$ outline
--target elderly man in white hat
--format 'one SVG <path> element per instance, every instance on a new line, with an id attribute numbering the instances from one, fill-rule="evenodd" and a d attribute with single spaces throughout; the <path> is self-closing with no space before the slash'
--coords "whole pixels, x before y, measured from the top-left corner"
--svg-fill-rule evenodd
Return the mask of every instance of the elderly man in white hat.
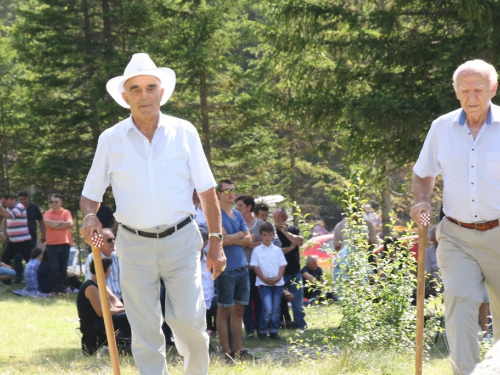
<path id="1" fill-rule="evenodd" d="M 103 231 L 96 214 L 106 188 L 111 184 L 116 204 L 115 218 L 120 224 L 117 239 L 117 253 L 120 263 L 122 292 L 133 334 L 132 351 L 141 375 L 167 374 L 164 340 L 161 330 L 162 318 L 160 306 L 160 277 L 164 281 L 166 289 L 165 319 L 173 331 L 178 352 L 184 357 L 184 374 L 207 374 L 209 365 L 208 348 L 199 256 L 202 242 L 196 223 L 193 219 L 194 209 L 192 202 L 193 189 L 197 190 L 210 232 L 209 248 L 207 256 L 207 269 L 212 269 L 214 279 L 224 270 L 226 261 L 222 246 L 220 207 L 214 188 L 216 184 L 203 151 L 198 133 L 193 125 L 186 121 L 162 114 L 160 108 L 174 92 L 176 74 L 168 68 L 158 68 L 146 53 L 138 53 L 133 55 L 122 76 L 111 79 L 107 84 L 107 91 L 117 103 L 131 111 L 131 116 L 103 132 L 100 136 L 93 163 L 86 180 L 80 203 L 83 216 L 82 233 L 87 243 L 91 244 L 91 237 Z"/>

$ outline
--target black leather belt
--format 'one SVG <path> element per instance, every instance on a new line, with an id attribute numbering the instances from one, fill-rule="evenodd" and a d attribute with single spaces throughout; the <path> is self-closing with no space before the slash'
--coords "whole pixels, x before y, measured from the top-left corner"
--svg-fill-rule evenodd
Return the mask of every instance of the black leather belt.
<path id="1" fill-rule="evenodd" d="M 120 225 L 128 231 L 140 236 L 149 238 L 153 238 L 160 239 L 171 235 L 185 226 L 190 223 L 193 219 L 191 215 L 176 225 L 166 229 L 165 231 L 155 233 L 142 231 L 133 229 L 123 224 Z"/>
<path id="2" fill-rule="evenodd" d="M 246 270 L 248 267 L 246 266 L 244 266 L 237 269 L 235 269 L 228 271 L 224 271 L 224 274 L 229 274 L 235 272 Z"/>
<path id="3" fill-rule="evenodd" d="M 500 223 L 498 219 L 486 222 L 470 223 L 464 223 L 457 220 L 451 217 L 447 216 L 447 219 L 456 224 L 465 228 L 472 229 L 474 229 L 478 231 L 483 231 L 492 229 L 500 225 Z"/>

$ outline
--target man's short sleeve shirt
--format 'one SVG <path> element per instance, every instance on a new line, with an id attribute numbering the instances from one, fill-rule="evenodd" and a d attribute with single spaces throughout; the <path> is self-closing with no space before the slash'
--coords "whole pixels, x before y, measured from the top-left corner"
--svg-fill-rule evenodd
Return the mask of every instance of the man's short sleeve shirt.
<path id="1" fill-rule="evenodd" d="M 161 225 L 174 225 L 189 215 L 195 215 L 195 210 L 191 200 L 194 187 L 200 193 L 217 186 L 204 153 L 198 133 L 195 127 L 189 122 L 160 113 L 158 125 L 151 143 L 144 135 L 140 133 L 130 117 L 102 133 L 96 150 L 93 163 L 86 180 L 82 195 L 91 200 L 100 202 L 107 187 L 111 184 L 116 204 L 116 211 L 114 215 L 117 221 L 137 229 L 146 229 Z"/>
<path id="2" fill-rule="evenodd" d="M 299 248 L 297 245 L 295 248 L 286 254 L 285 253 L 285 257 L 287 264 L 285 271 L 286 276 L 295 274 L 299 273 L 300 269 L 300 253 Z M 282 243 L 282 247 L 287 247 L 291 245 L 291 241 L 280 231 L 277 231 L 278 237 Z M 288 232 L 295 235 L 301 235 L 300 229 L 295 226 L 288 226 L 287 229 Z"/>
<path id="3" fill-rule="evenodd" d="M 285 257 L 281 249 L 273 244 L 268 247 L 263 244 L 261 244 L 253 250 L 251 257 L 250 265 L 258 267 L 264 276 L 270 278 L 278 277 L 280 267 L 288 265 L 287 264 Z M 258 276 L 256 279 L 256 286 L 267 285 Z M 284 285 L 284 280 L 282 276 L 279 282 L 274 285 L 278 286 Z"/>
<path id="4" fill-rule="evenodd" d="M 323 275 L 323 271 L 321 267 L 318 266 L 314 271 L 309 270 L 307 267 L 308 266 L 306 266 L 302 268 L 300 272 L 302 276 L 305 272 L 306 272 L 313 276 L 316 280 L 320 280 L 320 279 Z M 304 278 L 303 280 L 304 284 L 306 281 Z"/>
<path id="5" fill-rule="evenodd" d="M 27 209 L 28 226 L 30 235 L 31 235 L 32 239 L 36 238 L 37 230 L 37 221 L 42 221 L 43 217 L 40 210 L 38 206 L 32 203 L 30 203 Z"/>
<path id="6" fill-rule="evenodd" d="M 488 119 L 474 140 L 467 126 L 465 112 L 461 109 L 457 110 L 442 116 L 433 122 L 425 141 L 414 169 L 415 174 L 422 178 L 435 177 L 441 173 L 444 181 L 443 200 L 443 209 L 445 214 L 465 223 L 488 221 L 500 218 L 500 107 L 491 104 Z"/>
<path id="7" fill-rule="evenodd" d="M 46 228 L 46 244 L 51 245 L 72 244 L 72 239 L 71 232 L 70 228 L 62 229 L 55 229 L 48 226 Z M 54 212 L 53 209 L 50 209 L 44 213 L 44 220 L 63 221 L 67 221 L 72 220 L 72 216 L 70 211 L 66 209 L 62 208 L 59 212 Z"/>
<path id="8" fill-rule="evenodd" d="M 6 218 L 6 231 L 10 241 L 14 243 L 27 241 L 31 240 L 31 238 L 28 227 L 27 211 L 24 206 L 20 203 L 16 202 L 12 209 L 7 209 L 13 217 L 11 218 Z"/>
<path id="9" fill-rule="evenodd" d="M 227 260 L 226 271 L 229 271 L 243 267 L 247 266 L 247 261 L 243 247 L 238 245 L 223 246 Z M 248 227 L 242 215 L 237 211 L 233 209 L 234 218 L 232 218 L 223 210 L 221 210 L 222 220 L 222 225 L 226 231 L 227 234 L 234 234 L 240 231 L 248 231 Z"/>

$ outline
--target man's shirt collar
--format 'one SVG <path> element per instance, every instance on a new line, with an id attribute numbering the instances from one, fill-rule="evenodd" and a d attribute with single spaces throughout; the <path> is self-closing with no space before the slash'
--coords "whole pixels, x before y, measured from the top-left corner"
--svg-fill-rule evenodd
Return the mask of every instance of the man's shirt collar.
<path id="1" fill-rule="evenodd" d="M 491 103 L 490 103 L 487 120 L 486 119 L 485 125 L 490 125 L 494 122 L 500 123 L 500 118 L 499 107 L 495 106 Z M 458 123 L 460 126 L 464 126 L 466 123 L 466 115 L 465 110 L 461 109 L 454 120 L 454 122 Z"/>

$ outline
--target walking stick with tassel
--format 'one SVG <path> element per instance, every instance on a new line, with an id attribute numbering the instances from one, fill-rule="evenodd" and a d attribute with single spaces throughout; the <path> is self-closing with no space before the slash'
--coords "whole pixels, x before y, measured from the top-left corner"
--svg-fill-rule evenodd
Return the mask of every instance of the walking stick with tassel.
<path id="1" fill-rule="evenodd" d="M 430 215 L 426 212 L 421 212 L 420 217 L 419 235 L 418 250 L 417 277 L 417 308 L 416 331 L 416 350 L 415 373 L 417 375 L 422 375 L 423 355 L 424 321 L 424 308 L 425 286 L 425 259 L 428 234 L 428 226 L 430 222 Z"/>
<path id="2" fill-rule="evenodd" d="M 113 375 L 120 375 L 120 367 L 113 323 L 111 315 L 107 292 L 101 255 L 100 248 L 103 244 L 103 239 L 102 235 L 94 235 L 92 238 L 92 250 L 100 299 L 103 315 L 108 345 L 113 371 Z"/>

